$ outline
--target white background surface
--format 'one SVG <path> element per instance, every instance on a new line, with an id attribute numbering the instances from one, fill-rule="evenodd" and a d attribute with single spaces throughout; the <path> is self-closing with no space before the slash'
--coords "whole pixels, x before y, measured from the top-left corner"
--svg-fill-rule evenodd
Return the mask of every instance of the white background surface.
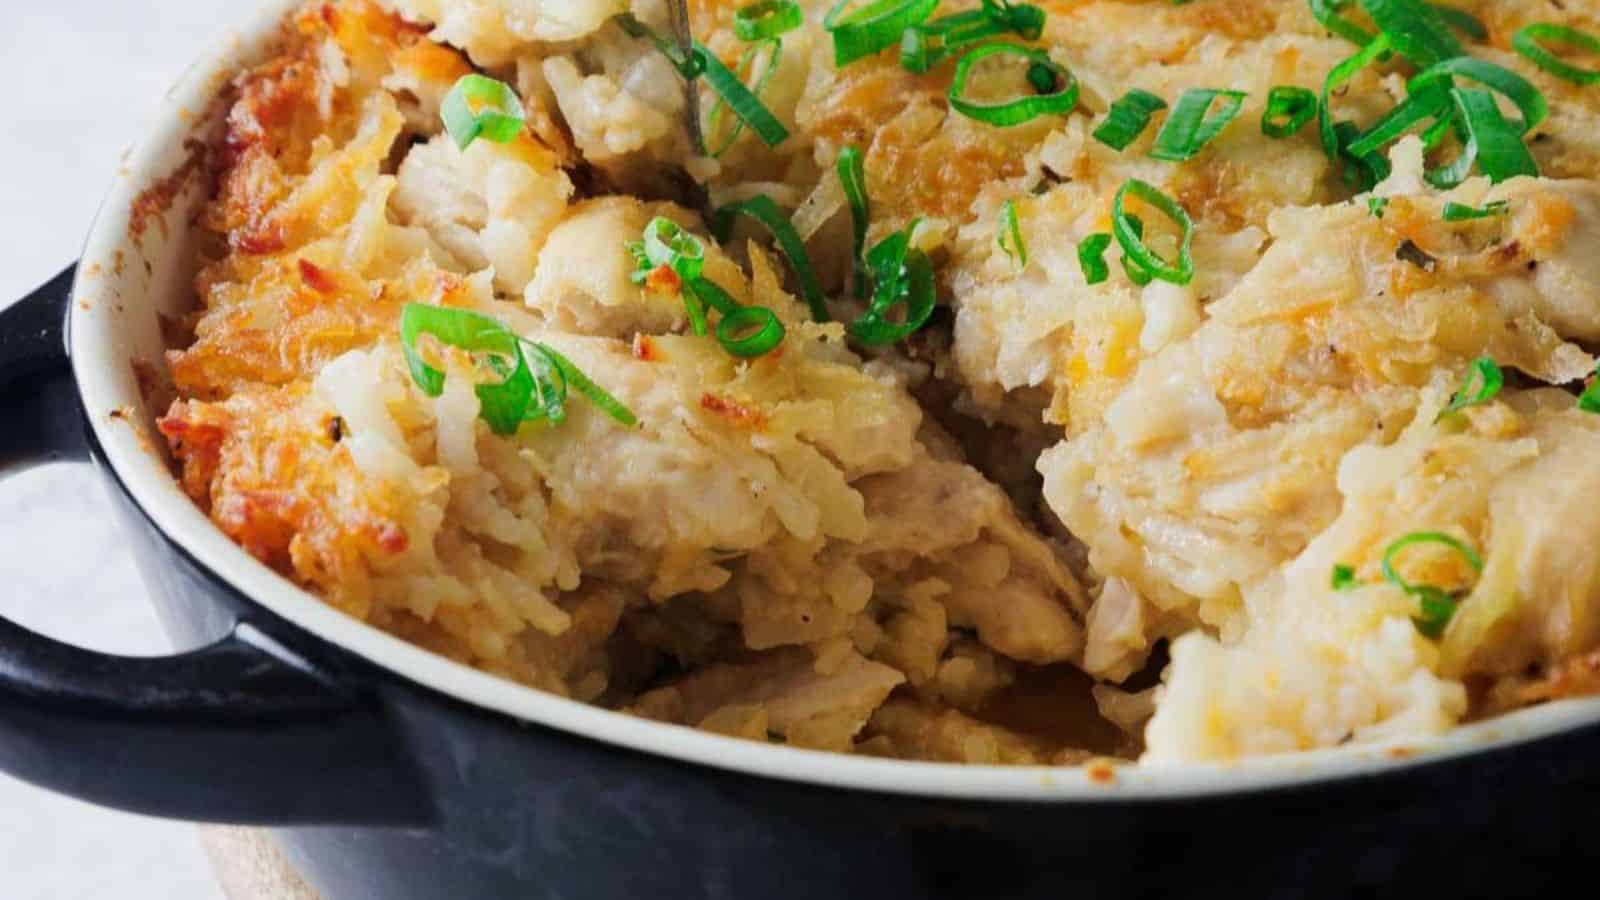
<path id="1" fill-rule="evenodd" d="M 0 83 L 7 86 L 0 140 L 0 305 L 18 299 L 74 258 L 122 153 L 154 114 L 159 99 L 199 50 L 222 34 L 224 23 L 247 12 L 248 0 L 0 0 Z M 23 474 L 0 486 L 0 613 L 56 637 L 98 649 L 150 655 L 166 649 L 100 485 L 87 469 L 60 467 Z M 0 898 L 7 900 L 221 900 L 192 827 L 102 810 L 53 796 L 0 775 Z"/>

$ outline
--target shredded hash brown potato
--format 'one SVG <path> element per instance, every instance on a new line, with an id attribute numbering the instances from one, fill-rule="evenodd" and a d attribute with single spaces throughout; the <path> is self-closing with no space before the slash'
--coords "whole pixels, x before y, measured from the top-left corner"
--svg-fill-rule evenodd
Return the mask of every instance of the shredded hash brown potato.
<path id="1" fill-rule="evenodd" d="M 1283 84 L 1314 90 L 1355 47 L 1321 29 L 1302 0 L 1048 0 L 1040 46 L 1082 84 L 1077 110 L 1000 128 L 951 110 L 952 61 L 913 75 L 891 50 L 836 68 L 822 0 L 809 0 L 759 98 L 791 134 L 770 148 L 748 127 L 715 159 L 697 152 L 682 80 L 665 56 L 615 23 L 622 12 L 665 32 L 669 13 L 657 0 L 331 0 L 309 3 L 287 22 L 278 56 L 238 76 L 218 151 L 195 314 L 167 362 L 179 397 L 160 422 L 187 492 L 240 547 L 346 613 L 456 660 L 542 690 L 720 734 L 827 750 L 952 762 L 1063 765 L 1114 752 L 1157 765 L 1431 736 L 1477 716 L 1600 690 L 1600 418 L 1575 403 L 1600 345 L 1600 91 L 1556 79 L 1509 50 L 1514 31 L 1535 20 L 1600 29 L 1595 13 L 1536 0 L 1451 0 L 1489 30 L 1468 52 L 1519 73 L 1546 95 L 1552 114 L 1526 138 L 1541 175 L 1435 190 L 1422 176 L 1438 160 L 1413 136 L 1389 148 L 1392 174 L 1360 193 L 1322 149 L 1316 123 L 1283 140 L 1258 127 L 1269 90 Z M 498 435 L 480 417 L 481 362 L 443 344 L 427 350 L 446 386 L 430 397 L 407 368 L 398 323 L 407 303 L 480 312 L 569 359 L 638 417 L 630 428 L 574 395 L 565 417 Z M 843 327 L 864 309 L 851 291 L 851 218 L 834 164 L 847 145 L 863 151 L 872 244 L 904 228 L 935 265 L 939 305 L 927 327 L 893 347 L 862 347 Z M 776 351 L 742 360 L 693 330 L 670 271 L 636 285 L 627 245 L 662 216 L 705 241 L 704 274 L 740 303 L 772 309 L 788 333 Z M 1111 225 L 1112 195 L 1134 177 L 1174 198 L 1194 220 L 1194 281 L 1134 283 L 1111 249 L 1109 279 L 1089 284 L 1077 247 Z M 1178 165 L 1147 155 L 1166 113 L 1120 153 L 1090 135 L 1131 87 L 1172 100 L 1192 87 L 1245 91 L 1242 114 L 1194 158 Z M 704 211 L 761 193 L 792 213 L 837 321 L 813 322 L 787 265 L 755 227 L 712 241 Z M 523 101 L 527 125 L 514 140 L 459 146 L 440 124 L 444 96 L 472 71 L 505 81 Z M 1406 580 L 1453 591 L 1454 614 L 1437 636 L 1418 628 L 1418 597 L 1382 572 L 1386 548 L 1415 532 L 1444 533 L 1482 555 L 1481 572 L 1435 542 L 1400 558 Z M 1335 100 L 1339 115 L 1369 124 L 1405 97 L 1407 67 L 1400 59 L 1362 69 Z M 746 45 L 732 30 L 738 0 L 692 0 L 694 36 L 732 68 Z M 1440 415 L 1478 357 L 1503 367 L 1506 387 L 1488 402 Z M 996 242 L 1002 204 L 1012 202 L 1027 265 Z M 1449 222 L 1444 205 L 1502 203 L 1505 215 Z M 1152 211 L 1150 244 L 1170 258 L 1176 237 Z M 937 16 L 978 6 L 946 0 Z"/>

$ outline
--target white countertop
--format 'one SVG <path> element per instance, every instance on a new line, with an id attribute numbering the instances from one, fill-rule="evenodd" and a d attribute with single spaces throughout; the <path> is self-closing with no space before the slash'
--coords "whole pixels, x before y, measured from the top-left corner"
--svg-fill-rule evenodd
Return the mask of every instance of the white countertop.
<path id="1" fill-rule="evenodd" d="M 158 100 L 199 49 L 222 33 L 222 22 L 242 12 L 250 0 L 163 0 L 157 4 L 116 0 L 13 0 L 0 7 L 0 83 L 10 85 L 0 152 L 0 305 L 19 298 L 74 259 L 122 152 L 154 114 Z M 0 613 L 55 637 L 95 649 L 143 655 L 167 650 L 98 480 L 87 468 L 56 467 L 22 474 L 0 486 L 0 507 L 7 527 L 0 546 Z M 201 852 L 194 827 L 108 811 L 52 795 L 0 775 L 0 896 L 10 900 L 219 900 L 222 895 Z"/>

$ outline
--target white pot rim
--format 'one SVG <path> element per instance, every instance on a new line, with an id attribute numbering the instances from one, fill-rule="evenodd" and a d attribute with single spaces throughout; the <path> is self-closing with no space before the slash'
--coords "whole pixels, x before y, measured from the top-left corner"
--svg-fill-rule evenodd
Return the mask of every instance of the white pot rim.
<path id="1" fill-rule="evenodd" d="M 109 465 L 130 495 L 164 534 L 223 580 L 276 615 L 411 682 L 482 708 L 582 737 L 711 768 L 807 784 L 925 797 L 1093 804 L 1237 794 L 1375 774 L 1515 745 L 1600 722 L 1600 698 L 1561 701 L 1462 727 L 1436 738 L 1243 760 L 1235 763 L 1158 766 L 1009 767 L 907 762 L 824 753 L 733 739 L 609 711 L 521 686 L 433 654 L 338 612 L 264 566 L 227 539 L 182 492 L 159 451 L 151 420 L 160 410 L 145 410 L 131 360 L 150 359 L 156 309 L 178 285 L 187 285 L 186 259 L 174 248 L 190 222 L 183 206 L 143 229 L 142 246 L 129 235 L 130 212 L 141 193 L 172 173 L 186 156 L 183 144 L 231 75 L 273 43 L 283 16 L 299 0 L 271 0 L 251 12 L 198 62 L 169 94 L 142 144 L 128 155 L 89 237 L 68 319 L 73 365 L 88 418 Z"/>

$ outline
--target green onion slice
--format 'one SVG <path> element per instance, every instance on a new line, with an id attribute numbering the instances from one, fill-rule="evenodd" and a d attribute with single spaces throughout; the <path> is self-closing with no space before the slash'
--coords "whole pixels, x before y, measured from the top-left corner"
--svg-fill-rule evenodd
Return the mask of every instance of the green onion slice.
<path id="1" fill-rule="evenodd" d="M 1473 220 L 1504 216 L 1509 212 L 1509 202 L 1502 200 L 1491 202 L 1481 207 L 1473 207 L 1454 202 L 1447 202 L 1444 207 L 1442 216 L 1444 220 L 1451 222 Z"/>
<path id="2" fill-rule="evenodd" d="M 730 315 L 743 307 L 719 285 L 708 279 L 701 277 L 686 283 L 684 292 L 693 294 L 704 306 L 717 311 L 724 316 Z"/>
<path id="3" fill-rule="evenodd" d="M 1359 586 L 1354 568 L 1345 564 L 1337 564 L 1333 566 L 1330 581 L 1331 587 L 1337 591 L 1349 591 Z"/>
<path id="4" fill-rule="evenodd" d="M 870 210 L 865 181 L 863 154 L 855 146 L 847 146 L 841 150 L 836 162 L 836 171 L 851 212 L 853 235 L 853 258 L 856 292 L 857 296 L 865 296 L 867 289 L 867 271 L 865 261 L 866 240 Z"/>
<path id="5" fill-rule="evenodd" d="M 759 97 L 782 63 L 782 43 L 780 39 L 772 38 L 759 41 L 746 48 L 738 63 L 738 77 L 742 84 L 746 82 L 764 51 L 766 55 L 758 76 L 749 89 L 753 97 Z M 719 93 L 708 111 L 706 125 L 703 130 L 707 140 L 706 154 L 714 158 L 719 157 L 731 147 L 745 128 L 745 119 L 736 117 L 731 127 L 723 128 L 722 119 L 729 106 L 723 96 Z M 723 133 L 720 141 L 714 136 Z"/>
<path id="6" fill-rule="evenodd" d="M 1297 133 L 1317 115 L 1318 101 L 1316 93 L 1306 88 L 1281 84 L 1271 89 L 1261 121 L 1261 129 L 1264 134 L 1275 139 L 1285 139 Z"/>
<path id="7" fill-rule="evenodd" d="M 1120 259 L 1124 272 L 1131 282 L 1140 287 L 1146 286 L 1154 280 L 1155 276 L 1148 266 L 1139 260 L 1124 252 Z M 1128 228 L 1132 235 L 1142 240 L 1145 232 L 1143 221 L 1136 215 L 1129 214 L 1126 218 Z"/>
<path id="8" fill-rule="evenodd" d="M 931 262 L 923 251 L 909 248 L 909 234 L 916 226 L 914 222 L 905 229 L 889 235 L 868 251 L 866 261 L 873 280 L 873 293 L 867 311 L 849 326 L 849 331 L 860 343 L 872 346 L 884 346 L 908 337 L 925 325 L 935 308 L 936 296 Z M 904 313 L 895 322 L 894 311 L 904 306 Z"/>
<path id="9" fill-rule="evenodd" d="M 876 54 L 899 43 L 905 30 L 926 20 L 938 5 L 939 0 L 877 0 L 857 7 L 858 0 L 840 0 L 824 17 L 823 26 L 833 37 L 835 67 L 842 67 L 858 59 Z"/>
<path id="10" fill-rule="evenodd" d="M 497 320 L 471 311 L 411 303 L 403 307 L 401 319 L 401 337 L 403 351 L 414 381 L 428 396 L 437 397 L 443 393 L 446 374 L 424 362 L 415 344 L 422 334 L 429 334 L 445 344 L 475 353 L 489 353 L 513 359 L 517 357 L 516 336 Z"/>
<path id="11" fill-rule="evenodd" d="M 737 10 L 734 15 L 734 32 L 740 39 L 751 42 L 774 38 L 800 27 L 804 21 L 803 10 L 794 0 L 758 0 Z"/>
<path id="12" fill-rule="evenodd" d="M 1459 42 L 1436 10 L 1420 0 L 1360 0 L 1360 4 L 1388 41 L 1391 48 L 1420 68 L 1427 68 L 1447 59 L 1465 54 Z"/>
<path id="13" fill-rule="evenodd" d="M 779 145 L 790 136 L 788 130 L 744 83 L 722 63 L 716 55 L 697 42 L 691 54 L 701 62 L 705 81 L 727 106 L 744 124 L 748 125 L 767 146 L 772 147 Z M 777 61 L 775 56 L 770 68 L 775 68 Z"/>
<path id="14" fill-rule="evenodd" d="M 1095 139 L 1117 151 L 1122 151 L 1146 129 L 1155 112 L 1167 107 L 1166 101 L 1155 95 L 1137 88 L 1131 90 L 1114 102 L 1108 111 L 1106 120 L 1091 134 Z"/>
<path id="15" fill-rule="evenodd" d="M 1440 4 L 1428 4 L 1433 11 L 1440 19 L 1472 40 L 1480 42 L 1487 41 L 1489 36 L 1487 27 L 1478 19 L 1466 11 L 1453 7 Z"/>
<path id="16" fill-rule="evenodd" d="M 1000 127 L 1009 127 L 1029 121 L 1041 115 L 1070 113 L 1076 106 L 1079 94 L 1079 83 L 1070 71 L 1054 62 L 1046 52 L 1010 43 L 996 43 L 972 49 L 959 61 L 948 96 L 950 106 L 970 118 Z M 1028 61 L 1026 79 L 1036 94 L 998 103 L 989 103 L 970 100 L 965 97 L 974 69 L 984 60 L 999 55 L 1016 56 Z"/>
<path id="17" fill-rule="evenodd" d="M 1455 107 L 1447 89 L 1434 83 L 1423 85 L 1347 145 L 1345 151 L 1354 157 L 1365 157 L 1377 153 L 1422 121 L 1433 120 L 1423 137 L 1425 149 L 1431 150 L 1444 138 L 1454 120 Z"/>
<path id="18" fill-rule="evenodd" d="M 738 308 L 722 317 L 716 329 L 716 336 L 719 342 L 730 355 L 742 358 L 754 358 L 770 352 L 781 344 L 785 336 L 785 329 L 781 321 L 773 311 L 764 307 L 749 306 Z"/>
<path id="19" fill-rule="evenodd" d="M 1425 179 L 1436 188 L 1451 188 L 1463 182 L 1476 162 L 1480 172 L 1496 183 L 1521 175 L 1538 176 L 1538 167 L 1516 128 L 1505 120 L 1492 93 L 1476 89 L 1452 88 L 1451 93 L 1459 119 L 1466 131 L 1466 142 L 1460 154 L 1453 163 L 1425 172 Z"/>
<path id="20" fill-rule="evenodd" d="M 513 435 L 524 421 L 543 419 L 558 423 L 564 419 L 568 384 L 576 388 L 615 420 L 630 426 L 638 421 L 626 407 L 585 376 L 572 362 L 546 345 L 524 341 L 495 319 L 475 312 L 413 303 L 403 307 L 400 323 L 402 350 L 414 382 L 429 396 L 439 396 L 444 390 L 445 374 L 424 361 L 416 345 L 421 335 L 428 334 L 445 344 L 488 356 L 489 367 L 502 376 L 502 381 L 476 385 L 475 390 L 480 402 L 480 416 L 495 434 Z"/>
<path id="21" fill-rule="evenodd" d="M 1319 101 L 1319 127 L 1325 153 L 1331 158 L 1339 159 L 1344 146 L 1337 134 L 1337 123 L 1333 120 L 1330 98 L 1359 72 L 1389 49 L 1389 38 L 1381 35 L 1368 42 L 1362 49 L 1333 68 L 1326 77 Z"/>
<path id="22" fill-rule="evenodd" d="M 1015 33 L 1028 40 L 1035 40 L 1041 35 L 1046 16 L 1043 10 L 1031 4 L 1012 4 L 1003 0 L 982 0 L 981 8 L 951 15 L 907 28 L 902 34 L 900 43 L 901 65 L 909 71 L 924 73 L 960 51 L 965 46 L 1005 33 Z"/>
<path id="23" fill-rule="evenodd" d="M 1391 198 L 1383 197 L 1373 196 L 1368 198 L 1367 203 L 1369 214 L 1373 217 L 1379 219 L 1383 219 Z"/>
<path id="24" fill-rule="evenodd" d="M 643 257 L 651 268 L 668 266 L 686 283 L 700 277 L 705 257 L 705 249 L 702 241 L 669 218 L 657 216 L 649 222 L 643 232 L 642 245 Z"/>
<path id="25" fill-rule="evenodd" d="M 902 67 L 909 71 L 920 74 L 928 71 L 951 56 L 967 45 L 1008 32 L 1007 23 L 990 16 L 983 10 L 972 10 L 907 28 L 902 34 L 900 44 L 900 59 Z"/>
<path id="26" fill-rule="evenodd" d="M 1202 148 L 1219 135 L 1238 114 L 1246 96 L 1245 92 L 1208 89 L 1189 89 L 1182 94 L 1156 138 L 1150 156 L 1159 159 L 1179 162 L 1191 159 L 1199 153 Z M 1207 115 L 1212 105 L 1220 98 L 1221 104 L 1215 113 Z"/>
<path id="27" fill-rule="evenodd" d="M 1015 200 L 1007 200 L 1002 206 L 999 217 L 996 241 L 1001 250 L 1013 260 L 1019 270 L 1027 269 L 1028 261 L 1028 251 L 1020 227 Z"/>
<path id="28" fill-rule="evenodd" d="M 1473 360 L 1461 386 L 1454 394 L 1448 405 L 1437 415 L 1435 422 L 1469 407 L 1487 403 L 1499 394 L 1504 384 L 1504 375 L 1502 369 L 1492 358 L 1485 356 Z"/>
<path id="29" fill-rule="evenodd" d="M 1597 366 L 1594 376 L 1581 393 L 1577 401 L 1577 407 L 1581 410 L 1588 413 L 1600 414 L 1600 366 Z"/>
<path id="30" fill-rule="evenodd" d="M 725 242 L 731 233 L 735 219 L 742 214 L 759 222 L 769 231 L 794 270 L 804 299 L 810 309 L 813 319 L 818 322 L 830 321 L 823 290 L 812 265 L 804 243 L 795 229 L 790 218 L 769 195 L 761 194 L 744 201 L 728 204 L 717 210 L 712 216 L 711 231 L 718 240 Z"/>
<path id="31" fill-rule="evenodd" d="M 460 150 L 464 150 L 480 137 L 499 143 L 509 143 L 523 131 L 525 120 L 525 112 L 521 101 L 511 87 L 501 82 L 479 74 L 470 74 L 460 78 L 447 94 L 441 106 L 441 117 L 447 131 Z"/>
<path id="32" fill-rule="evenodd" d="M 1350 153 L 1348 147 L 1358 138 L 1360 133 L 1355 122 L 1339 122 L 1335 129 L 1335 136 L 1341 148 L 1339 158 L 1345 163 L 1344 180 L 1358 190 L 1370 190 L 1392 174 L 1392 167 L 1387 158 L 1377 152 L 1361 156 Z"/>
<path id="33" fill-rule="evenodd" d="M 1547 101 L 1536 87 L 1516 73 L 1488 61 L 1469 57 L 1459 57 L 1444 61 L 1429 68 L 1412 79 L 1408 86 L 1408 92 L 1415 93 L 1430 85 L 1450 86 L 1454 77 L 1468 78 L 1505 96 L 1523 113 L 1523 119 L 1513 122 L 1518 134 L 1524 134 L 1547 118 L 1549 110 Z"/>
<path id="34" fill-rule="evenodd" d="M 1394 566 L 1395 559 L 1400 552 L 1409 547 L 1420 544 L 1440 544 L 1460 554 L 1479 573 L 1483 568 L 1483 561 L 1471 547 L 1452 536 L 1438 532 L 1414 532 L 1401 537 L 1386 548 L 1382 560 L 1381 569 L 1385 579 L 1419 601 L 1420 615 L 1414 618 L 1417 629 L 1427 637 L 1436 638 L 1442 634 L 1455 612 L 1459 602 L 1455 596 L 1435 585 L 1410 583 L 1399 575 Z"/>
<path id="35" fill-rule="evenodd" d="M 1153 277 L 1178 285 L 1188 285 L 1194 277 L 1194 266 L 1191 252 L 1194 226 L 1188 214 L 1179 203 L 1151 185 L 1138 179 L 1130 179 L 1115 195 L 1112 210 L 1113 233 L 1128 259 L 1136 266 Z M 1178 258 L 1174 263 L 1164 260 L 1146 245 L 1143 239 L 1143 228 L 1135 225 L 1125 208 L 1126 200 L 1129 193 L 1161 212 L 1182 228 Z"/>
<path id="36" fill-rule="evenodd" d="M 1571 46 L 1590 53 L 1600 54 L 1600 39 L 1572 28 L 1552 23 L 1535 23 L 1523 27 L 1513 36 L 1512 45 L 1516 51 L 1542 70 L 1560 78 L 1582 85 L 1592 85 L 1600 82 L 1600 70 L 1590 70 L 1577 67 L 1560 59 L 1542 45 L 1540 41 L 1551 42 Z"/>
<path id="37" fill-rule="evenodd" d="M 1358 45 L 1367 45 L 1375 36 L 1357 25 L 1341 17 L 1338 13 L 1349 4 L 1350 0 L 1309 0 L 1310 10 L 1318 22 L 1330 32 L 1346 39 Z"/>
<path id="38" fill-rule="evenodd" d="M 566 357 L 546 344 L 525 342 L 526 346 L 534 347 L 557 368 L 567 385 L 575 389 L 592 403 L 620 424 L 631 427 L 639 423 L 636 415 L 627 407 L 593 381 Z"/>
<path id="39" fill-rule="evenodd" d="M 682 295 L 692 331 L 699 336 L 707 333 L 704 299 L 694 289 L 697 283 L 706 282 L 701 278 L 705 248 L 699 239 L 671 220 L 664 217 L 656 217 L 647 224 L 640 241 L 630 242 L 625 246 L 634 259 L 636 267 L 630 279 L 637 284 L 645 284 L 651 271 L 664 266 L 671 269 L 678 277 Z"/>
<path id="40" fill-rule="evenodd" d="M 1104 258 L 1112 240 L 1112 235 L 1103 232 L 1089 235 L 1078 244 L 1077 253 L 1079 262 L 1087 284 L 1094 285 L 1106 281 L 1109 276 L 1109 268 Z"/>
<path id="41" fill-rule="evenodd" d="M 675 41 L 663 36 L 639 20 L 631 13 L 623 13 L 614 17 L 614 21 L 631 37 L 648 39 L 668 60 L 685 80 L 692 80 L 704 73 L 704 61 L 698 54 L 691 51 L 686 53 Z"/>
<path id="42" fill-rule="evenodd" d="M 983 9 L 993 18 L 1005 22 L 1009 29 L 1025 40 L 1038 40 L 1042 35 L 1046 17 L 1045 11 L 1036 5 L 1025 3 L 1011 3 L 1006 0 L 982 0 Z"/>

